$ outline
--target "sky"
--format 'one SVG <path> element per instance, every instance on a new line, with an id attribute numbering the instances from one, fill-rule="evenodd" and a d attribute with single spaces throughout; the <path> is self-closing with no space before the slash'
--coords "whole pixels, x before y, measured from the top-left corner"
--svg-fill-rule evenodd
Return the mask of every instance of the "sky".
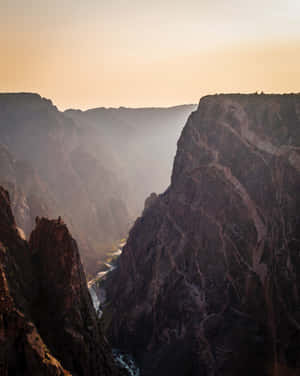
<path id="1" fill-rule="evenodd" d="M 300 92 L 300 0 L 109 0 L 0 0 L 0 92 L 36 92 L 50 99 L 61 109 L 71 108 L 112 107 L 127 106 L 134 107 L 167 106 L 188 103 L 197 103 L 202 95 L 225 92 Z"/>

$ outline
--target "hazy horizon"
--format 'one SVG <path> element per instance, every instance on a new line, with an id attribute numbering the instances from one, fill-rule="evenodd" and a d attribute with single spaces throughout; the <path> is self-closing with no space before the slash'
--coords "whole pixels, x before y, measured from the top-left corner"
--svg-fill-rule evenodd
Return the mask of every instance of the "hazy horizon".
<path id="1" fill-rule="evenodd" d="M 109 2 L 58 0 L 48 1 L 3 0 L 1 4 L 0 65 L 1 92 L 35 92 L 52 100 L 59 109 L 77 108 L 84 109 L 99 107 L 166 107 L 188 103 L 198 103 L 202 95 L 226 92 L 251 93 L 257 91 L 284 93 L 299 92 L 300 84 L 300 24 L 297 19 L 300 12 L 300 2 L 293 0 L 256 0 L 242 3 L 238 0 L 222 1 L 203 1 L 189 0 L 185 2 L 167 0 L 160 2 L 113 0 Z"/>

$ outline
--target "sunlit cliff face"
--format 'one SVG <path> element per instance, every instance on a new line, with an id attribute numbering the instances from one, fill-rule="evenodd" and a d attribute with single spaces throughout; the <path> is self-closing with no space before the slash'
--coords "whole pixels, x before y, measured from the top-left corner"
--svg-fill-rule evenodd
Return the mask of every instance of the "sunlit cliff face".
<path id="1" fill-rule="evenodd" d="M 70 107 L 117 106 L 153 106 L 197 102 L 202 94 L 220 92 L 251 92 L 255 91 L 276 92 L 298 91 L 300 86 L 299 64 L 300 60 L 300 25 L 298 18 L 300 11 L 300 2 L 296 0 L 258 0 L 250 1 L 230 0 L 147 1 L 125 0 L 100 1 L 40 0 L 2 0 L 0 16 L 0 73 L 1 91 L 33 91 L 52 98 L 62 108 Z"/>

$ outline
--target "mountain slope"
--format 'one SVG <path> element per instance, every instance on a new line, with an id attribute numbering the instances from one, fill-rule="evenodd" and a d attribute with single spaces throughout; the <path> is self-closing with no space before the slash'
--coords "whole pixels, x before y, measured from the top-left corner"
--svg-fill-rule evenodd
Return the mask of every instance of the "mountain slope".
<path id="1" fill-rule="evenodd" d="M 202 98 L 198 108 L 190 117 L 179 139 L 170 188 L 162 195 L 149 199 L 142 216 L 135 223 L 121 257 L 118 268 L 112 272 L 105 285 L 109 301 L 105 315 L 111 319 L 109 332 L 114 345 L 134 354 L 140 363 L 143 375 L 167 375 L 179 376 L 213 375 L 232 376 L 257 374 L 262 375 L 283 376 L 300 374 L 300 313 L 299 309 L 300 283 L 300 258 L 299 253 L 300 231 L 300 95 L 219 95 Z"/>
<path id="2" fill-rule="evenodd" d="M 71 110 L 62 113 L 49 101 L 36 94 L 21 93 L 17 94 L 0 94 L 0 125 L 1 155 L 6 155 L 0 163 L 0 183 L 11 191 L 13 210 L 18 224 L 29 237 L 36 216 L 63 217 L 78 242 L 85 269 L 89 275 L 97 273 L 105 259 L 105 252 L 127 234 L 130 224 L 142 210 L 142 204 L 145 198 L 151 191 L 165 189 L 168 184 L 172 161 L 175 154 L 175 142 L 184 123 L 193 106 L 181 106 L 168 109 L 95 109 L 84 112 Z"/>
<path id="3" fill-rule="evenodd" d="M 136 109 L 126 108 L 99 108 L 83 111 L 68 110 L 64 113 L 73 119 L 89 147 L 89 152 L 99 159 L 99 152 L 108 159 L 106 162 L 125 184 L 123 189 L 126 203 L 133 218 L 141 213 L 145 198 L 153 191 L 159 192 L 165 190 L 169 184 L 171 169 L 176 150 L 176 143 L 186 119 L 195 106 L 191 104 L 167 108 L 140 108 Z M 100 139 L 102 143 L 100 148 L 99 143 Z"/>
<path id="4" fill-rule="evenodd" d="M 5 145 L 0 145 L 0 184 L 11 193 L 11 206 L 18 225 L 25 233 L 28 236 L 32 230 L 36 215 L 44 216 L 48 215 L 53 217 L 57 205 L 45 183 L 41 180 L 36 172 L 27 162 L 16 160 Z"/>
<path id="5" fill-rule="evenodd" d="M 32 376 L 48 375 L 54 376 L 71 375 L 117 375 L 110 350 L 101 332 L 88 290 L 76 243 L 70 235 L 66 226 L 60 221 L 51 221 L 44 219 L 38 219 L 37 227 L 32 235 L 30 245 L 19 236 L 11 210 L 8 193 L 0 186 L 0 350 L 0 371 L 3 376 L 17 375 Z"/>
<path id="6" fill-rule="evenodd" d="M 64 217 L 79 243 L 84 263 L 89 272 L 94 273 L 97 269 L 97 261 L 101 256 L 101 246 L 106 246 L 125 235 L 128 228 L 129 218 L 126 207 L 122 198 L 122 185 L 116 175 L 108 167 L 104 168 L 103 161 L 96 159 L 86 151 L 89 161 L 84 167 L 84 175 L 81 174 L 81 166 L 78 161 L 81 157 L 82 149 L 88 150 L 88 146 L 82 144 L 81 138 L 77 128 L 73 121 L 57 110 L 50 101 L 33 94 L 0 94 L 0 138 L 10 154 L 12 159 L 29 166 L 32 171 L 31 176 L 36 176 L 43 187 L 35 202 L 36 206 L 49 202 L 47 214 L 56 217 L 60 215 Z M 24 191 L 25 183 L 31 180 L 29 174 L 16 172 L 8 177 L 4 175 L 0 176 L 0 180 L 8 188 L 15 186 L 14 191 Z M 36 215 L 42 216 L 46 213 L 38 208 L 27 214 L 27 223 L 19 222 L 21 215 L 17 209 L 15 212 L 18 223 L 29 236 Z M 118 210 L 112 212 L 110 208 L 112 200 L 117 200 L 121 202 L 122 211 L 121 224 L 114 228 L 114 220 L 118 220 Z M 102 230 L 103 210 L 113 217 L 111 227 Z M 29 202 L 36 189 L 33 183 L 24 194 L 24 201 Z M 99 177 L 92 188 L 95 175 Z M 99 195 L 100 191 L 105 191 L 105 195 Z"/>

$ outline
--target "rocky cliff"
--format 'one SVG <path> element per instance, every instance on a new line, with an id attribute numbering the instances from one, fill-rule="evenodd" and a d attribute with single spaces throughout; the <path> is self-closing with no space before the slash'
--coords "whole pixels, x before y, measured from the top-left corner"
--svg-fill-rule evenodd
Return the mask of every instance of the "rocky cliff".
<path id="1" fill-rule="evenodd" d="M 300 214 L 300 95 L 217 95 L 202 98 L 196 112 L 191 114 L 180 138 L 170 186 L 165 193 L 148 200 L 142 217 L 136 221 L 120 259 L 119 266 L 106 281 L 109 303 L 104 316 L 110 319 L 109 333 L 115 346 L 130 352 L 136 356 L 142 369 L 142 375 L 205 376 L 233 376 L 244 375 L 287 376 L 300 374 Z"/>
<path id="2" fill-rule="evenodd" d="M 29 237 L 36 215 L 54 217 L 63 216 L 79 243 L 84 264 L 89 273 L 95 273 L 99 267 L 96 262 L 101 258 L 101 250 L 127 234 L 129 223 L 129 216 L 123 200 L 123 185 L 109 166 L 109 161 L 100 150 L 97 158 L 89 153 L 89 147 L 77 125 L 54 106 L 51 101 L 34 94 L 26 93 L 18 94 L 0 94 L 0 140 L 11 156 L 9 165 L 14 165 L 9 175 L 4 173 L 0 169 L 0 183 L 10 190 L 12 197 L 13 210 L 18 224 Z M 109 227 L 102 230 L 104 215 L 111 218 Z M 121 209 L 112 210 L 110 203 L 114 200 L 119 200 Z"/>
<path id="3" fill-rule="evenodd" d="M 42 181 L 36 172 L 27 162 L 16 160 L 5 145 L 0 144 L 0 184 L 10 192 L 11 205 L 17 225 L 22 229 L 27 237 L 28 237 L 34 227 L 34 223 L 36 215 L 43 216 L 53 216 L 57 210 L 56 203 L 48 189 L 46 184 Z"/>
<path id="4" fill-rule="evenodd" d="M 0 374 L 4 376 L 37 376 L 46 375 L 53 376 L 72 375 L 76 376 L 93 375 L 117 375 L 110 349 L 100 329 L 88 290 L 76 243 L 70 235 L 66 226 L 60 220 L 52 221 L 45 219 L 37 219 L 37 225 L 31 237 L 30 245 L 20 237 L 11 211 L 8 193 L 0 187 Z"/>
<path id="5" fill-rule="evenodd" d="M 175 143 L 186 118 L 194 106 L 181 106 L 163 109 L 96 109 L 83 112 L 73 110 L 61 112 L 50 101 L 36 94 L 24 93 L 0 94 L 0 184 L 10 191 L 13 210 L 17 223 L 29 237 L 36 216 L 63 217 L 78 243 L 85 269 L 89 275 L 98 272 L 105 259 L 107 249 L 127 235 L 131 221 L 141 212 L 144 199 L 151 191 L 162 190 L 168 185 L 172 162 L 175 154 Z"/>

